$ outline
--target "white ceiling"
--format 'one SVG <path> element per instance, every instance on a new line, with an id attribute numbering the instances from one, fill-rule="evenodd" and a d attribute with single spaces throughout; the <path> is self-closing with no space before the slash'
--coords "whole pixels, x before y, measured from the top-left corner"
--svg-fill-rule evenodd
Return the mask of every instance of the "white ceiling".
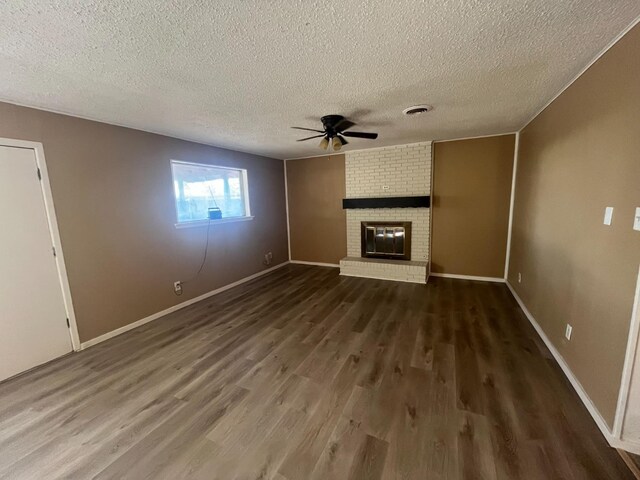
<path id="1" fill-rule="evenodd" d="M 348 148 L 360 148 L 516 131 L 525 123 L 640 14 L 639 0 L 454 0 L 435 2 L 412 0 L 272 0 L 168 1 L 146 0 L 6 0 L 0 3 L 0 99 L 240 150 L 282 158 L 320 154 L 316 141 L 296 143 L 305 134 L 288 126 L 319 127 L 319 117 L 329 113 L 344 114 L 360 125 L 354 129 L 380 132 L 377 141 L 354 139 Z M 402 117 L 401 109 L 416 103 L 433 104 L 434 111 L 418 117 Z"/>

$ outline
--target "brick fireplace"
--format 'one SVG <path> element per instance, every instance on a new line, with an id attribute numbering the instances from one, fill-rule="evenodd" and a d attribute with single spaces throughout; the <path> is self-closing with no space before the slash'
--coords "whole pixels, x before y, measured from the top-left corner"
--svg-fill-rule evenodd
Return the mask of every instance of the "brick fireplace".
<path id="1" fill-rule="evenodd" d="M 430 210 L 417 201 L 429 197 L 431 188 L 431 142 L 420 143 L 349 152 L 345 153 L 346 181 L 347 255 L 340 263 L 342 275 L 357 276 L 421 283 L 426 283 L 428 274 Z M 405 245 L 406 254 L 401 257 L 389 255 L 368 255 L 364 248 L 363 225 L 392 226 L 403 224 L 410 226 L 409 244 Z M 359 203 L 353 199 L 359 199 L 365 208 L 352 208 Z M 385 203 L 385 199 L 404 199 L 404 202 L 392 201 Z M 387 240 L 390 231 L 385 230 L 383 234 Z M 391 249 L 380 242 L 380 248 Z M 377 208 L 366 208 L 370 204 Z M 388 203 L 394 207 L 384 207 Z"/>

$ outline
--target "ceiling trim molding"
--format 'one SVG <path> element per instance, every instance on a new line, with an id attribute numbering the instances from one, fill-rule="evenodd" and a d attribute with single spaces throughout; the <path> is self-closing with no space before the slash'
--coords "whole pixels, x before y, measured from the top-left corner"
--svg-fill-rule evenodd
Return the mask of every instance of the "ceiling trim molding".
<path id="1" fill-rule="evenodd" d="M 286 161 L 301 160 L 311 158 L 323 157 L 328 156 L 335 156 L 344 154 L 364 151 L 385 149 L 392 148 L 400 146 L 406 146 L 422 144 L 428 143 L 433 144 L 435 140 L 423 140 L 423 141 L 404 143 L 395 144 L 391 145 L 379 146 L 368 148 L 364 148 L 349 150 L 334 152 L 326 154 L 313 155 L 302 157 L 297 157 L 283 159 Z"/>
<path id="2" fill-rule="evenodd" d="M 302 160 L 311 158 L 328 157 L 347 153 L 368 150 L 388 148 L 401 145 L 411 145 L 421 143 L 426 143 L 431 142 L 432 144 L 437 143 L 441 143 L 486 138 L 510 135 L 515 135 L 519 133 L 519 131 L 510 131 L 508 132 L 491 134 L 447 139 L 439 140 L 427 140 L 423 142 L 414 142 L 406 144 L 401 144 L 378 147 L 374 147 L 367 149 L 348 150 L 326 154 L 312 155 L 301 157 L 287 158 L 283 161 L 289 161 Z"/>
<path id="3" fill-rule="evenodd" d="M 519 131 L 511 131 L 509 132 L 492 134 L 467 137 L 456 138 L 439 140 L 434 140 L 433 143 L 443 143 L 447 142 L 460 141 L 478 139 L 510 135 L 516 135 Z"/>
<path id="4" fill-rule="evenodd" d="M 26 108 L 79 119 L 132 130 L 160 136 L 173 139 L 187 142 L 237 153 L 242 153 L 273 160 L 284 160 L 283 158 L 277 157 L 273 157 L 245 150 L 227 147 L 205 142 L 191 138 L 177 136 L 153 130 L 140 128 L 124 124 L 106 121 L 95 118 L 43 107 L 24 104 L 0 97 L 0 103 L 3 103 L 19 107 Z"/>
<path id="5" fill-rule="evenodd" d="M 338 153 L 334 152 L 327 154 L 323 154 L 313 155 L 301 157 L 285 158 L 284 160 L 285 162 L 290 161 L 300 160 L 313 158 L 324 157 L 328 157 L 340 155 L 345 155 L 346 151 L 342 152 L 338 152 Z"/>
<path id="6" fill-rule="evenodd" d="M 545 110 L 563 93 L 587 71 L 592 66 L 609 50 L 631 30 L 638 24 L 640 23 L 640 16 L 638 16 L 624 29 L 613 39 L 581 70 L 539 110 L 518 130 L 518 133 L 522 132 L 527 126 Z"/>

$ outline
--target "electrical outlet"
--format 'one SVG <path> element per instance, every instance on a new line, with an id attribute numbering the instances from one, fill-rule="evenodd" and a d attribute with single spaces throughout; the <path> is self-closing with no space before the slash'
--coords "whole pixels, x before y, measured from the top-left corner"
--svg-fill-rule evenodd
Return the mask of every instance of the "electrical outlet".
<path id="1" fill-rule="evenodd" d="M 572 330 L 572 326 L 569 324 L 566 325 L 565 335 L 566 339 L 570 341 L 571 340 Z"/>
<path id="2" fill-rule="evenodd" d="M 268 266 L 271 265 L 273 257 L 273 253 L 271 252 L 269 252 L 264 255 L 264 264 Z"/>
<path id="3" fill-rule="evenodd" d="M 634 220 L 634 224 L 633 229 L 637 231 L 640 231 L 640 207 L 636 207 L 635 212 Z"/>
<path id="4" fill-rule="evenodd" d="M 522 277 L 520 272 L 518 272 L 518 283 L 521 283 Z"/>
<path id="5" fill-rule="evenodd" d="M 182 285 L 181 281 L 177 281 L 173 283 L 174 289 L 174 293 L 178 296 L 182 295 Z"/>
<path id="6" fill-rule="evenodd" d="M 387 185 L 383 185 L 382 188 L 382 190 L 387 191 L 391 188 Z"/>

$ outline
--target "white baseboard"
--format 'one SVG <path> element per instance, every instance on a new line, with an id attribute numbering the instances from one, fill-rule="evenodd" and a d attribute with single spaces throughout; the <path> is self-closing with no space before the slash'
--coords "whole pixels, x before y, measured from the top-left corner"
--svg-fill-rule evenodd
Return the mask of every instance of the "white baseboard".
<path id="1" fill-rule="evenodd" d="M 640 479 L 640 469 L 626 451 L 618 449 L 618 453 L 623 460 L 631 471 L 635 479 Z"/>
<path id="2" fill-rule="evenodd" d="M 505 279 L 498 277 L 492 277 L 474 276 L 453 274 L 441 273 L 437 273 L 431 272 L 429 276 L 437 277 L 446 278 L 467 280 L 480 281 L 490 282 L 505 283 Z"/>
<path id="3" fill-rule="evenodd" d="M 616 438 L 614 436 L 613 441 L 609 442 L 611 446 L 612 446 L 618 449 L 638 455 L 640 455 L 640 442 L 633 441 Z"/>
<path id="4" fill-rule="evenodd" d="M 290 263 L 293 264 L 309 265 L 314 266 L 330 267 L 335 268 L 340 268 L 339 264 L 326 263 L 318 262 L 314 262 L 295 260 L 290 260 Z"/>
<path id="5" fill-rule="evenodd" d="M 424 281 L 420 281 L 406 280 L 394 278 L 390 278 L 378 276 L 358 275 L 342 273 L 341 271 L 340 276 L 344 276 L 360 278 L 364 278 L 380 280 L 400 282 L 408 283 L 421 284 L 427 284 L 426 278 Z"/>
<path id="6" fill-rule="evenodd" d="M 290 263 L 286 260 L 285 262 L 247 277 L 241 279 L 237 281 L 183 302 L 119 328 L 82 343 L 79 350 L 83 350 L 141 326 L 157 319 L 210 297 L 218 294 L 269 273 L 270 273 Z"/>
<path id="7" fill-rule="evenodd" d="M 562 356 L 551 342 L 535 319 L 529 311 L 511 285 L 507 280 L 506 284 L 522 310 L 561 368 L 580 398 L 609 444 L 615 448 L 627 448 L 621 447 L 621 441 L 614 437 L 610 428 L 587 393 Z"/>

